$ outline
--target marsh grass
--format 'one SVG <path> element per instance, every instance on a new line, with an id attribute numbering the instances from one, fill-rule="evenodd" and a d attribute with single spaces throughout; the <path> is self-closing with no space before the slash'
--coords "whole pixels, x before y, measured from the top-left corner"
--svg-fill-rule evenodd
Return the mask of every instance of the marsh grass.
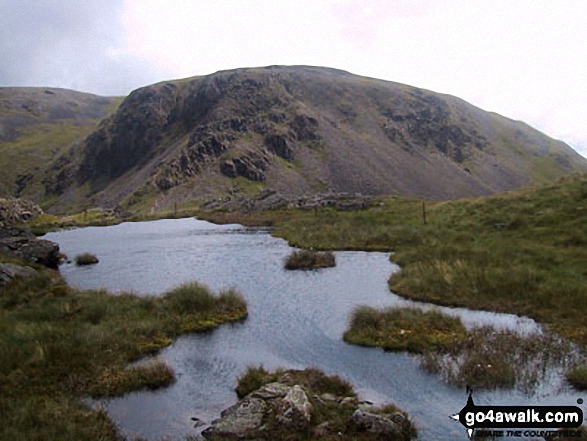
<path id="1" fill-rule="evenodd" d="M 568 368 L 573 366 L 582 359 L 576 348 L 569 342 L 548 331 L 538 334 L 523 335 L 511 330 L 498 330 L 486 326 L 471 330 L 467 339 L 443 352 L 429 351 L 423 355 L 422 366 L 430 372 L 438 373 L 450 383 L 462 386 L 468 385 L 479 389 L 516 388 L 531 396 L 540 383 L 548 379 L 551 374 L 560 375 Z"/>
<path id="2" fill-rule="evenodd" d="M 99 263 L 99 259 L 94 255 L 90 253 L 82 253 L 84 254 L 77 255 L 75 258 L 75 262 L 77 266 L 91 265 Z"/>
<path id="3" fill-rule="evenodd" d="M 130 364 L 167 346 L 182 332 L 209 330 L 223 323 L 239 320 L 247 316 L 246 303 L 234 289 L 216 296 L 200 285 L 174 290 L 159 297 L 139 297 L 129 294 L 111 295 L 104 291 L 78 291 L 67 286 L 57 274 L 40 269 L 38 275 L 28 280 L 22 280 L 0 289 L 0 406 L 3 416 L 3 423 L 0 427 L 0 439 L 119 439 L 111 423 L 76 401 L 83 396 L 110 397 L 145 388 L 152 389 L 168 386 L 174 379 L 173 371 L 161 361 L 129 366 Z M 48 415 L 60 416 L 54 422 Z M 60 430 L 64 437 L 57 436 Z"/>
<path id="4" fill-rule="evenodd" d="M 330 251 L 326 251 L 322 252 L 310 250 L 300 250 L 292 252 L 285 260 L 284 263 L 285 268 L 289 270 L 304 270 L 334 267 L 336 264 L 335 255 Z"/>
<path id="5" fill-rule="evenodd" d="M 154 360 L 146 363 L 121 369 L 113 367 L 107 367 L 99 375 L 96 381 L 89 393 L 95 398 L 119 396 L 130 391 L 134 391 L 144 389 L 156 389 L 168 386 L 175 381 L 175 374 L 172 368 L 167 365 L 163 360 Z"/>
<path id="6" fill-rule="evenodd" d="M 580 390 L 587 390 L 587 366 L 583 365 L 584 366 L 579 366 L 572 369 L 567 372 L 566 376 L 567 380 L 575 389 Z"/>
<path id="7" fill-rule="evenodd" d="M 445 350 L 467 338 L 467 330 L 459 319 L 434 311 L 425 312 L 416 308 L 392 308 L 384 310 L 379 310 L 369 307 L 359 307 L 353 312 L 350 329 L 343 336 L 345 341 L 359 345 L 381 347 L 387 350 L 400 351 L 408 351 L 414 353 L 421 353 L 426 350 Z"/>
<path id="8" fill-rule="evenodd" d="M 360 345 L 381 347 L 387 350 L 406 351 L 419 354 L 422 367 L 428 371 L 442 376 L 447 382 L 460 386 L 468 385 L 477 389 L 516 388 L 530 394 L 543 379 L 553 370 L 562 371 L 581 360 L 577 350 L 572 344 L 549 332 L 525 335 L 508 330 L 500 330 L 487 326 L 467 330 L 459 318 L 448 316 L 436 311 L 425 312 L 415 308 L 393 308 L 382 310 L 359 306 L 353 314 L 350 328 L 344 335 L 345 341 Z"/>

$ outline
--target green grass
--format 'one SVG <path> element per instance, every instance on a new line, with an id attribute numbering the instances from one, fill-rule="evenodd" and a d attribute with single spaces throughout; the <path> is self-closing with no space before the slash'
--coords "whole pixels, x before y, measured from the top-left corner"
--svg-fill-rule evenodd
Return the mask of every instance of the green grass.
<path id="1" fill-rule="evenodd" d="M 580 390 L 587 390 L 587 366 L 579 366 L 567 372 L 567 380 L 575 389 Z"/>
<path id="2" fill-rule="evenodd" d="M 379 310 L 368 307 L 359 307 L 353 312 L 350 329 L 344 335 L 344 341 L 360 345 L 381 347 L 387 350 L 400 351 L 408 351 L 414 353 L 421 353 L 427 350 L 446 350 L 467 338 L 468 334 L 460 319 L 448 316 L 436 311 L 424 312 L 416 308 L 392 308 L 385 310 Z"/>
<path id="3" fill-rule="evenodd" d="M 67 286 L 59 276 L 39 268 L 39 274 L 31 279 L 16 281 L 0 290 L 0 406 L 4 421 L 0 428 L 0 439 L 119 439 L 113 425 L 102 413 L 90 410 L 77 401 L 83 396 L 104 397 L 116 396 L 135 390 L 164 387 L 174 381 L 174 372 L 160 360 L 144 364 L 128 365 L 171 344 L 176 337 L 185 332 L 209 330 L 223 323 L 239 320 L 247 316 L 246 303 L 234 289 L 215 295 L 200 284 L 187 284 L 158 297 L 140 297 L 129 294 L 112 295 L 104 291 L 79 291 Z"/>
<path id="4" fill-rule="evenodd" d="M 310 250 L 293 251 L 285 260 L 284 263 L 285 268 L 289 270 L 303 270 L 324 268 L 333 267 L 336 265 L 335 257 L 333 253 L 329 251 L 321 252 Z"/>

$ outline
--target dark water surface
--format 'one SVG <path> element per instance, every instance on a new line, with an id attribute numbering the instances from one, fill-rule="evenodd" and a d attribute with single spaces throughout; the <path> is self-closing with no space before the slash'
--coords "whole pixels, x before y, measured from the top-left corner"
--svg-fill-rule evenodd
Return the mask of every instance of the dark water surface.
<path id="1" fill-rule="evenodd" d="M 180 439 L 198 432 L 192 427 L 191 416 L 208 422 L 217 417 L 223 409 L 236 402 L 236 379 L 251 365 L 263 365 L 266 369 L 318 367 L 329 374 L 337 374 L 351 382 L 362 398 L 379 403 L 394 402 L 408 412 L 417 425 L 422 440 L 468 440 L 463 426 L 447 418 L 450 414 L 458 412 L 466 403 L 466 392 L 443 383 L 439 377 L 425 373 L 420 367 L 417 357 L 345 344 L 342 340 L 351 312 L 356 305 L 382 306 L 412 304 L 389 292 L 387 280 L 398 267 L 391 263 L 387 253 L 336 252 L 337 267 L 311 272 L 287 271 L 283 269 L 283 260 L 292 250 L 285 241 L 271 237 L 266 231 L 234 225 L 221 226 L 190 218 L 186 219 L 130 223 L 107 227 L 91 227 L 47 234 L 45 238 L 55 241 L 70 258 L 85 251 L 95 253 L 101 259 L 99 265 L 80 267 L 70 264 L 61 267 L 61 272 L 70 284 L 82 288 L 106 288 L 112 291 L 130 290 L 140 295 L 158 295 L 183 282 L 197 280 L 216 290 L 234 286 L 243 293 L 248 303 L 249 317 L 242 323 L 222 326 L 210 333 L 185 335 L 160 354 L 176 371 L 178 382 L 161 391 L 132 393 L 120 398 L 101 402 L 125 435 L 150 439 Z M 574 406 L 580 395 L 567 390 L 556 375 L 553 381 L 541 386 L 533 397 L 516 392 L 479 392 L 475 394 L 476 404 L 517 405 L 554 403 Z M 442 308 L 450 313 L 460 315 L 467 325 L 490 323 L 529 332 L 537 328 L 534 322 L 511 315 Z"/>

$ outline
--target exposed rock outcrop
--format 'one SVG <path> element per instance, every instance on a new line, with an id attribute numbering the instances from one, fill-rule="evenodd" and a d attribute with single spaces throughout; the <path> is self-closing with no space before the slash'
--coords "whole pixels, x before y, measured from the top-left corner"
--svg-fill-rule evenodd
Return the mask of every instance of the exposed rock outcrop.
<path id="1" fill-rule="evenodd" d="M 6 225 L 11 225 L 26 222 L 43 213 L 43 211 L 39 206 L 28 200 L 17 198 L 0 198 L 0 223 L 4 223 Z"/>
<path id="2" fill-rule="evenodd" d="M 60 261 L 59 246 L 53 242 L 35 237 L 30 230 L 24 228 L 3 226 L 5 227 L 0 227 L 0 254 L 3 254 L 13 259 L 26 260 L 46 266 L 50 268 L 57 268 Z"/>
<path id="3" fill-rule="evenodd" d="M 206 440 L 241 440 L 245 439 L 268 440 L 286 439 L 291 440 L 321 439 L 334 437 L 343 441 L 358 440 L 371 440 L 404 441 L 410 440 L 416 432 L 406 414 L 391 406 L 380 408 L 366 402 L 359 402 L 349 385 L 337 377 L 328 377 L 318 370 L 309 369 L 305 371 L 288 371 L 267 375 L 277 381 L 268 382 L 250 393 L 221 413 L 221 417 L 213 422 L 202 434 Z M 338 395 L 324 390 L 336 389 L 343 390 L 344 395 Z M 345 396 L 348 392 L 353 396 Z"/>

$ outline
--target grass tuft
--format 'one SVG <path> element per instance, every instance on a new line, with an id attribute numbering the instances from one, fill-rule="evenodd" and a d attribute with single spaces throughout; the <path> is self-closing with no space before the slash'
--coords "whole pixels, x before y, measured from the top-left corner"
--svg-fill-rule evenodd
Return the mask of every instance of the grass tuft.
<path id="1" fill-rule="evenodd" d="M 408 351 L 414 353 L 421 353 L 430 349 L 445 350 L 467 338 L 467 331 L 459 318 L 447 316 L 437 311 L 431 311 L 425 312 L 416 308 L 392 308 L 385 310 L 379 310 L 365 306 L 357 308 L 353 313 L 350 328 L 344 335 L 344 340 L 350 343 L 366 346 L 375 346 L 394 351 Z"/>
<path id="2" fill-rule="evenodd" d="M 567 372 L 566 376 L 567 380 L 575 389 L 580 390 L 587 390 L 587 366 L 579 366 Z"/>
<path id="3" fill-rule="evenodd" d="M 111 367 L 106 368 L 99 376 L 90 393 L 96 398 L 119 396 L 129 392 L 144 389 L 154 390 L 160 388 L 166 387 L 174 382 L 176 378 L 174 370 L 161 360 L 155 360 L 143 364 L 122 369 Z"/>
<path id="4" fill-rule="evenodd" d="M 329 251 L 323 252 L 304 250 L 295 251 L 286 258 L 284 263 L 287 270 L 303 270 L 323 268 L 333 267 L 337 264 L 333 253 Z"/>
<path id="5" fill-rule="evenodd" d="M 76 265 L 80 266 L 87 265 L 91 265 L 99 263 L 99 259 L 94 255 L 90 253 L 85 253 L 78 255 L 75 257 L 75 261 Z"/>

